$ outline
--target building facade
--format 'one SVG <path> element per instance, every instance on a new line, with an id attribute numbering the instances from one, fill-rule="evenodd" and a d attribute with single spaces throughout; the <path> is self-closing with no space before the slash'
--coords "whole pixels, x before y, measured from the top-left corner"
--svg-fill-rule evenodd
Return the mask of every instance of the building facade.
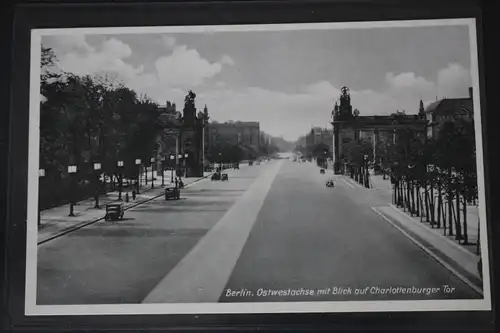
<path id="1" fill-rule="evenodd" d="M 306 135 L 305 139 L 307 150 L 311 152 L 314 152 L 318 146 L 325 146 L 329 147 L 328 152 L 329 156 L 331 156 L 333 152 L 333 144 L 332 146 L 333 138 L 333 129 L 328 129 L 319 127 L 315 127 Z"/>
<path id="2" fill-rule="evenodd" d="M 159 124 L 163 129 L 158 138 L 157 159 L 157 170 L 161 170 L 161 164 L 175 168 L 178 176 L 198 177 L 203 175 L 205 160 L 205 142 L 204 138 L 205 128 L 208 121 L 208 111 L 206 105 L 203 112 L 197 112 L 195 105 L 195 99 L 196 95 L 191 91 L 186 95 L 183 113 L 177 112 L 175 103 L 166 102 L 166 106 L 159 107 Z"/>
<path id="3" fill-rule="evenodd" d="M 242 122 L 238 121 L 236 122 L 226 122 L 224 123 L 212 122 L 208 124 L 207 138 L 209 143 L 208 144 L 216 143 L 222 141 L 226 142 L 232 145 L 250 146 L 259 149 L 260 145 L 260 122 Z"/>
<path id="4" fill-rule="evenodd" d="M 469 121 L 473 121 L 474 114 L 473 103 L 473 91 L 471 86 L 469 89 L 469 97 L 465 98 L 445 98 L 432 103 L 425 109 L 425 114 L 429 125 L 428 127 L 427 134 L 428 138 L 436 139 L 439 137 L 439 133 L 443 125 L 447 121 L 454 121 L 458 119 Z"/>
<path id="5" fill-rule="evenodd" d="M 333 138 L 332 142 L 333 158 L 333 166 L 335 173 L 342 173 L 346 156 L 346 147 L 350 142 L 363 140 L 371 143 L 373 148 L 374 164 L 379 165 L 379 156 L 377 156 L 378 149 L 381 144 L 388 141 L 396 142 L 400 131 L 409 129 L 420 135 L 425 136 L 427 125 L 426 115 L 422 108 L 417 115 L 407 115 L 403 112 L 398 112 L 388 116 L 360 116 L 357 110 L 352 111 L 351 100 L 348 87 L 342 87 L 339 103 L 336 103 L 332 114 Z"/>

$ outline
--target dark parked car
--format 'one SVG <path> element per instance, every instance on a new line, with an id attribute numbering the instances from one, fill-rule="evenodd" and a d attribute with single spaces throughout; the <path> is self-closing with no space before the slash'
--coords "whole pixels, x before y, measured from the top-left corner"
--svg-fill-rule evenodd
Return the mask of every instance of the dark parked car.
<path id="1" fill-rule="evenodd" d="M 165 191 L 165 200 L 174 199 L 180 199 L 180 190 L 177 188 L 166 188 Z"/>
<path id="2" fill-rule="evenodd" d="M 228 181 L 228 174 L 226 173 L 224 173 L 222 174 L 220 179 L 223 181 Z"/>
<path id="3" fill-rule="evenodd" d="M 217 173 L 212 174 L 211 179 L 212 181 L 216 180 L 220 180 L 221 178 L 221 174 L 219 172 L 215 172 Z"/>
<path id="4" fill-rule="evenodd" d="M 123 220 L 124 212 L 124 205 L 122 204 L 107 204 L 106 206 L 106 210 L 105 221 L 114 220 Z"/>
<path id="5" fill-rule="evenodd" d="M 325 174 L 325 170 L 324 169 L 320 169 L 320 174 Z"/>

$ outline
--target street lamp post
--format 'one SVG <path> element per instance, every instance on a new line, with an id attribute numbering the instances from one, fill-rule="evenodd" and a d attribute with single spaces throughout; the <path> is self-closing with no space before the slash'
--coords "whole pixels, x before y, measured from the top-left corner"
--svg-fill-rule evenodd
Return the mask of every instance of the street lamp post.
<path id="1" fill-rule="evenodd" d="M 185 153 L 184 156 L 184 176 L 186 179 L 187 175 L 187 160 L 189 155 L 187 154 L 189 153 Z"/>
<path id="2" fill-rule="evenodd" d="M 140 184 L 140 171 L 141 159 L 137 159 L 136 158 L 135 163 L 137 166 L 137 173 L 136 190 L 137 194 L 139 194 Z"/>
<path id="3" fill-rule="evenodd" d="M 122 171 L 124 163 L 124 162 L 120 160 L 120 161 L 117 162 L 117 165 L 119 169 L 119 195 L 118 200 L 121 201 L 122 199 L 123 180 L 123 176 Z"/>
<path id="4" fill-rule="evenodd" d="M 161 167 L 162 185 L 160 186 L 164 187 L 165 186 L 164 181 L 164 170 L 165 156 L 162 156 L 161 159 Z"/>
<path id="5" fill-rule="evenodd" d="M 40 213 L 41 215 L 40 200 L 40 191 L 39 189 L 38 202 L 38 226 L 42 225 L 41 224 L 41 218 Z M 39 177 L 40 181 L 44 176 L 45 178 L 45 169 L 39 169 Z"/>
<path id="6" fill-rule="evenodd" d="M 182 172 L 180 164 L 181 159 L 182 161 L 182 156 L 183 156 L 182 154 L 178 154 L 178 162 L 176 166 L 176 171 L 178 171 L 179 175 L 179 179 L 182 180 Z"/>
<path id="7" fill-rule="evenodd" d="M 221 169 L 218 171 L 222 172 L 223 171 L 222 164 L 222 153 L 219 153 L 219 165 L 220 165 L 219 169 Z"/>
<path id="8" fill-rule="evenodd" d="M 68 173 L 70 174 L 71 180 L 71 185 L 70 204 L 70 211 L 69 215 L 70 217 L 74 217 L 74 200 L 75 196 L 74 191 L 75 193 L 74 184 L 74 175 L 77 171 L 77 166 L 75 165 L 72 165 L 68 166 Z"/>
<path id="9" fill-rule="evenodd" d="M 173 185 L 174 181 L 174 176 L 175 160 L 175 155 L 171 154 L 170 157 L 171 173 L 171 182 Z"/>
<path id="10" fill-rule="evenodd" d="M 151 164 L 152 177 L 151 184 L 151 189 L 154 189 L 154 167 L 155 159 L 153 156 L 150 160 Z"/>
<path id="11" fill-rule="evenodd" d="M 99 170 L 101 170 L 101 164 L 99 163 L 94 163 L 94 168 L 96 187 L 95 192 L 96 190 L 95 197 L 95 204 L 94 208 L 98 209 L 100 208 L 99 203 L 100 188 L 99 179 Z"/>

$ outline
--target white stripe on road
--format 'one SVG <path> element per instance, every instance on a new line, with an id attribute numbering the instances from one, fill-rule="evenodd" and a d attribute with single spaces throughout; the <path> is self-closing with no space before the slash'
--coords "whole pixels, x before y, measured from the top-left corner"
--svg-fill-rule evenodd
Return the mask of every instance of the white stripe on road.
<path id="1" fill-rule="evenodd" d="M 233 206 L 226 213 L 209 232 L 170 272 L 149 294 L 142 303 L 206 302 L 218 302 L 249 235 L 272 184 L 284 161 L 279 161 L 278 163 L 270 165 Z"/>
<path id="2" fill-rule="evenodd" d="M 345 178 L 341 178 L 344 179 L 348 182 L 353 185 L 353 189 L 355 187 L 364 189 L 366 188 L 351 178 L 347 177 Z"/>
<path id="3" fill-rule="evenodd" d="M 481 295 L 483 295 L 483 291 L 473 283 L 467 278 L 457 271 L 450 265 L 441 259 L 431 251 L 424 245 L 419 241 L 404 230 L 387 217 L 375 207 L 371 207 L 372 210 L 381 217 L 388 222 L 409 239 L 418 246 L 431 257 L 451 272 L 470 287 L 475 291 Z"/>
<path id="4" fill-rule="evenodd" d="M 343 178 L 340 178 L 345 184 L 351 188 L 355 188 L 354 187 L 351 183 L 347 181 Z"/>

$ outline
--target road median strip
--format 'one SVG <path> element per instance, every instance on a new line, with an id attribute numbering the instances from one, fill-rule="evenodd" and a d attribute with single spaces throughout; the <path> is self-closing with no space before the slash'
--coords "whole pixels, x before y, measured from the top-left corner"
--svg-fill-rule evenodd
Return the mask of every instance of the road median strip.
<path id="1" fill-rule="evenodd" d="M 98 222 L 103 220 L 104 216 L 101 217 L 97 218 L 87 221 L 82 221 L 82 222 L 70 227 L 62 229 L 62 230 L 48 237 L 37 242 L 37 246 L 60 237 L 77 230 Z M 124 207 L 124 211 L 134 208 L 140 205 L 155 199 L 165 194 L 161 190 L 160 193 L 152 196 L 140 201 L 136 202 Z M 190 183 L 185 185 L 184 188 L 187 188 L 193 184 L 198 182 L 211 176 L 212 173 L 197 179 Z M 153 191 L 155 189 L 150 189 L 142 193 Z"/>
<path id="2" fill-rule="evenodd" d="M 221 295 L 252 229 L 258 214 L 266 198 L 272 183 L 283 163 L 278 163 L 264 172 L 214 226 L 191 250 L 149 293 L 142 303 L 174 303 L 197 302 L 218 302 Z"/>

